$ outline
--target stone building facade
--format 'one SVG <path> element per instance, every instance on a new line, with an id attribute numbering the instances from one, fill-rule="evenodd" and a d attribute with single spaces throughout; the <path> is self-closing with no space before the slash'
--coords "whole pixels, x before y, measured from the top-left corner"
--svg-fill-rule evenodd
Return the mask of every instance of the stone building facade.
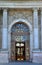
<path id="1" fill-rule="evenodd" d="M 8 63 L 14 61 L 21 61 L 19 62 L 24 61 L 28 61 L 32 62 L 30 61 L 37 63 L 42 63 L 42 0 L 31 0 L 33 1 L 29 0 L 25 1 L 26 0 L 20 1 L 21 0 L 17 1 L 13 0 L 14 1 L 10 0 L 3 0 L 5 1 L 0 0 L 0 63 Z"/>

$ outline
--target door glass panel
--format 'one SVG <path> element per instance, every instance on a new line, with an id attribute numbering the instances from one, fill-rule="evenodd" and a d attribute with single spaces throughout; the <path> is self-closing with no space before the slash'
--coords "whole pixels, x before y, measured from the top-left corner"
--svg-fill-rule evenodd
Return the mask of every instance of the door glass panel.
<path id="1" fill-rule="evenodd" d="M 23 49 L 21 47 L 21 55 L 23 55 Z"/>
<path id="2" fill-rule="evenodd" d="M 18 44 L 17 42 L 16 46 L 20 46 L 19 42 Z"/>
<path id="3" fill-rule="evenodd" d="M 19 44 L 21 43 L 17 43 L 16 46 L 24 46 L 24 44 L 23 43 Z"/>
<path id="4" fill-rule="evenodd" d="M 21 46 L 24 46 L 23 42 L 22 44 L 21 42 Z"/>
<path id="5" fill-rule="evenodd" d="M 20 60 L 20 58 L 17 58 L 17 60 Z"/>
<path id="6" fill-rule="evenodd" d="M 20 54 L 20 48 L 17 48 L 17 54 L 21 55 Z"/>
<path id="7" fill-rule="evenodd" d="M 18 36 L 14 36 L 15 41 L 24 41 L 29 40 L 28 37 L 29 39 L 29 35 L 27 35 L 21 36 L 23 35 L 19 36 L 18 34 Z"/>

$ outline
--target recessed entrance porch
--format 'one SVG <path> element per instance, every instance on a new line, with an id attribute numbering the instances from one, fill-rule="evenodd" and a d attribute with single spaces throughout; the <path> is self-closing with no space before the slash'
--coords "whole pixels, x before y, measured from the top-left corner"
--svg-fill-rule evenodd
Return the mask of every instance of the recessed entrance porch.
<path id="1" fill-rule="evenodd" d="M 16 24 L 12 26 L 11 33 L 11 52 L 10 57 L 11 61 L 22 61 L 26 60 L 29 61 L 30 59 L 30 34 L 29 27 L 24 23 L 19 22 L 17 23 Z"/>

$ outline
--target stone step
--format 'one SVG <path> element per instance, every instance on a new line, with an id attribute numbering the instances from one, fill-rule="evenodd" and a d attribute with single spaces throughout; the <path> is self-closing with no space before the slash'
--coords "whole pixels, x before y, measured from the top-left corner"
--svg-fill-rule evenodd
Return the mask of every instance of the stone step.
<path id="1" fill-rule="evenodd" d="M 35 63 L 27 62 L 10 62 L 12 63 L 8 63 L 0 64 L 1 65 L 36 65 L 34 64 L 39 65 L 39 63 Z M 42 65 L 41 63 L 40 65 Z"/>

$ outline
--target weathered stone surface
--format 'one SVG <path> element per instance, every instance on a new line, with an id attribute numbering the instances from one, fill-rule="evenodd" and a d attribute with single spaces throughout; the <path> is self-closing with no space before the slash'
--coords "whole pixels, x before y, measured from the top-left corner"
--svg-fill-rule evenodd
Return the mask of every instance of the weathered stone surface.
<path id="1" fill-rule="evenodd" d="M 1 51 L 0 54 L 0 63 L 8 63 L 8 52 L 7 51 L 5 52 L 6 51 Z"/>
<path id="2" fill-rule="evenodd" d="M 33 52 L 33 62 L 38 63 L 42 63 L 42 52 Z"/>
<path id="3" fill-rule="evenodd" d="M 29 22 L 28 23 L 30 23 L 33 26 L 33 8 L 37 7 L 37 8 L 42 8 L 42 2 L 41 2 L 42 0 L 0 0 L 0 11 L 2 9 L 3 10 L 3 8 L 7 8 L 8 9 L 8 25 L 11 25 L 11 23 L 13 23 L 13 21 L 18 19 L 23 19 Z M 37 52 L 33 52 L 33 55 L 32 55 L 32 53 L 29 54 L 32 55 L 34 57 L 32 58 L 34 63 L 35 62 L 35 63 L 42 63 L 42 52 L 39 52 L 37 51 Z M 7 51 L 0 51 L 0 63 L 8 63 L 8 58 L 10 58 L 8 57 L 8 52 Z M 2 20 L 3 20 L 2 18 L 4 17 L 2 16 L 3 14 L 2 13 L 3 13 L 3 11 L 0 12 L 0 28 L 1 28 L 1 27 L 3 23 L 2 23 Z M 0 46 L 2 45 L 2 34 L 1 34 L 2 32 L 0 32 Z M 21 2 L 14 2 L 14 1 L 21 1 Z M 31 44 L 33 43 L 30 40 Z M 40 47 L 42 46 L 39 43 Z M 0 29 L 0 31 L 3 31 Z M 31 35 L 31 38 L 32 38 L 32 35 Z M 33 45 L 32 45 L 32 48 L 33 48 Z M 28 56 L 27 56 L 27 59 L 28 59 Z M 21 9 L 18 9 L 21 8 Z M 10 47 L 9 45 L 8 46 Z M 6 1 L 8 1 L 6 2 Z M 29 1 L 27 2 L 27 1 Z M 40 24 L 39 25 L 40 26 Z M 36 39 L 36 40 L 38 40 Z M 31 49 L 30 50 L 31 51 Z M 12 1 L 13 1 L 13 2 Z M 17 9 L 16 9 L 17 8 Z M 5 18 L 6 19 L 6 18 Z M 39 19 L 40 19 L 40 18 Z M 5 21 L 5 20 L 4 21 Z M 40 20 L 39 21 L 40 21 Z M 32 31 L 33 32 L 33 31 Z M 37 33 L 37 32 L 36 32 Z M 5 36 L 4 36 L 5 37 Z M 35 36 L 34 36 L 35 37 Z M 37 38 L 37 37 L 36 37 Z M 40 39 L 39 39 L 40 40 Z M 8 40 L 9 41 L 9 40 Z M 10 42 L 11 43 L 11 42 Z M 37 45 L 36 45 L 37 46 Z M 40 48 L 41 49 L 41 48 Z M 9 49 L 10 50 L 10 49 Z M 10 51 L 9 51 L 10 52 Z"/>

